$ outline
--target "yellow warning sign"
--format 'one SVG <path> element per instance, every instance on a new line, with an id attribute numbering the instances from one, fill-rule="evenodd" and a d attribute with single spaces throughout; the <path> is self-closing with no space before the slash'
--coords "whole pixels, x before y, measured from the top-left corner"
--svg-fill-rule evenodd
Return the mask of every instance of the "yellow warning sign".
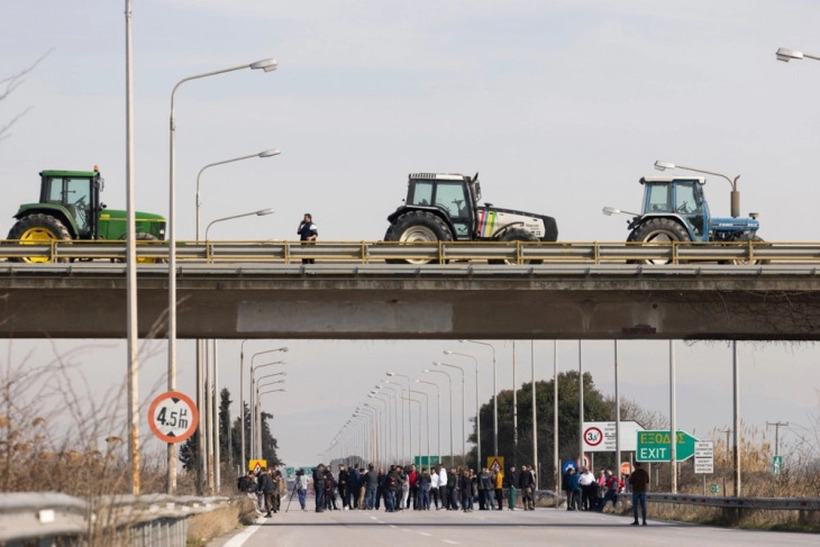
<path id="1" fill-rule="evenodd" d="M 267 461 L 263 459 L 261 460 L 250 460 L 248 466 L 248 470 L 251 471 L 258 472 L 267 467 Z"/>
<path id="2" fill-rule="evenodd" d="M 492 471 L 500 472 L 504 471 L 504 456 L 488 456 L 487 461 L 487 468 Z"/>

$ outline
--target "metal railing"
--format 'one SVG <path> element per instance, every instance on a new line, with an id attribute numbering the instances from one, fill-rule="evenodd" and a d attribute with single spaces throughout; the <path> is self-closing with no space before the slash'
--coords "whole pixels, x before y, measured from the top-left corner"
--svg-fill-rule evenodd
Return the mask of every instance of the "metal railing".
<path id="1" fill-rule="evenodd" d="M 406 243 L 375 241 L 343 242 L 325 241 L 305 246 L 297 241 L 215 241 L 207 242 L 179 241 L 177 245 L 177 259 L 182 261 L 223 262 L 299 262 L 304 259 L 328 262 L 347 262 L 366 263 L 407 260 L 442 264 L 456 262 L 483 261 L 518 264 L 557 263 L 591 264 L 626 263 L 686 264 L 708 262 L 735 264 L 758 263 L 820 262 L 820 243 L 802 242 L 738 242 L 716 243 L 673 242 L 665 243 L 579 242 L 460 242 Z M 4 239 L 0 244 L 0 259 L 38 258 L 49 261 L 101 260 L 124 261 L 127 254 L 124 241 L 52 241 L 33 244 Z M 137 256 L 144 261 L 163 261 L 169 258 L 167 241 L 138 241 Z"/>
<path id="2" fill-rule="evenodd" d="M 64 494 L 51 492 L 7 493 L 0 495 L 0 545 L 99 544 L 111 544 L 135 546 L 185 547 L 187 540 L 187 519 L 193 515 L 212 510 L 229 502 L 227 497 L 168 496 L 159 494 L 135 496 L 128 495 L 103 497 L 91 504 L 81 499 Z"/>

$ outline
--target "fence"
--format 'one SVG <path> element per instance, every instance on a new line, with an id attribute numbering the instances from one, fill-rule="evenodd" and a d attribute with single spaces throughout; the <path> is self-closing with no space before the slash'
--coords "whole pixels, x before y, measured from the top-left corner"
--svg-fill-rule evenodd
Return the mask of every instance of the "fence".
<path id="1" fill-rule="evenodd" d="M 165 495 L 119 496 L 107 496 L 90 503 L 78 498 L 59 493 L 46 492 L 42 493 L 8 493 L 0 495 L 0 544 L 10 547 L 15 547 L 34 544 L 42 545 L 109 544 L 132 546 L 185 547 L 187 539 L 187 519 L 194 514 L 210 511 L 228 502 L 227 497 L 174 497 Z"/>

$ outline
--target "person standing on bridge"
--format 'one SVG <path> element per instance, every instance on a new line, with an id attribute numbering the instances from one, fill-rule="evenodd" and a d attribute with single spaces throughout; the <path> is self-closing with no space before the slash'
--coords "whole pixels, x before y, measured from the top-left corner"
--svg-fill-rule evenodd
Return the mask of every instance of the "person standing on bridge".
<path id="1" fill-rule="evenodd" d="M 312 219 L 312 215 L 309 213 L 305 213 L 302 220 L 299 225 L 297 232 L 303 245 L 310 245 L 315 243 L 318 235 L 318 230 Z M 311 264 L 315 263 L 315 260 L 311 258 L 302 258 L 302 264 Z"/>
<path id="2" fill-rule="evenodd" d="M 632 491 L 633 519 L 632 525 L 638 525 L 638 504 L 641 508 L 642 520 L 642 525 L 647 525 L 646 518 L 646 494 L 649 481 L 649 476 L 645 469 L 643 469 L 641 462 L 635 462 L 634 466 L 635 468 L 629 479 Z"/>

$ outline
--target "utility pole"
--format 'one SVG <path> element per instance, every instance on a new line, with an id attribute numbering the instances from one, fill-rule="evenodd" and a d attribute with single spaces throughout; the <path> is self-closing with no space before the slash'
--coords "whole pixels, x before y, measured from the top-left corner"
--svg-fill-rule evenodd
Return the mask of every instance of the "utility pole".
<path id="1" fill-rule="evenodd" d="M 726 436 L 726 446 L 727 462 L 730 457 L 730 436 L 732 429 L 728 428 L 724 430 L 717 430 L 720 432 L 725 434 Z"/>
<path id="2" fill-rule="evenodd" d="M 775 448 L 774 455 L 777 456 L 779 455 L 779 427 L 783 426 L 784 427 L 788 427 L 790 423 L 786 422 L 779 422 L 781 421 L 774 422 L 767 422 L 766 423 L 767 429 L 770 425 L 775 427 Z"/>

